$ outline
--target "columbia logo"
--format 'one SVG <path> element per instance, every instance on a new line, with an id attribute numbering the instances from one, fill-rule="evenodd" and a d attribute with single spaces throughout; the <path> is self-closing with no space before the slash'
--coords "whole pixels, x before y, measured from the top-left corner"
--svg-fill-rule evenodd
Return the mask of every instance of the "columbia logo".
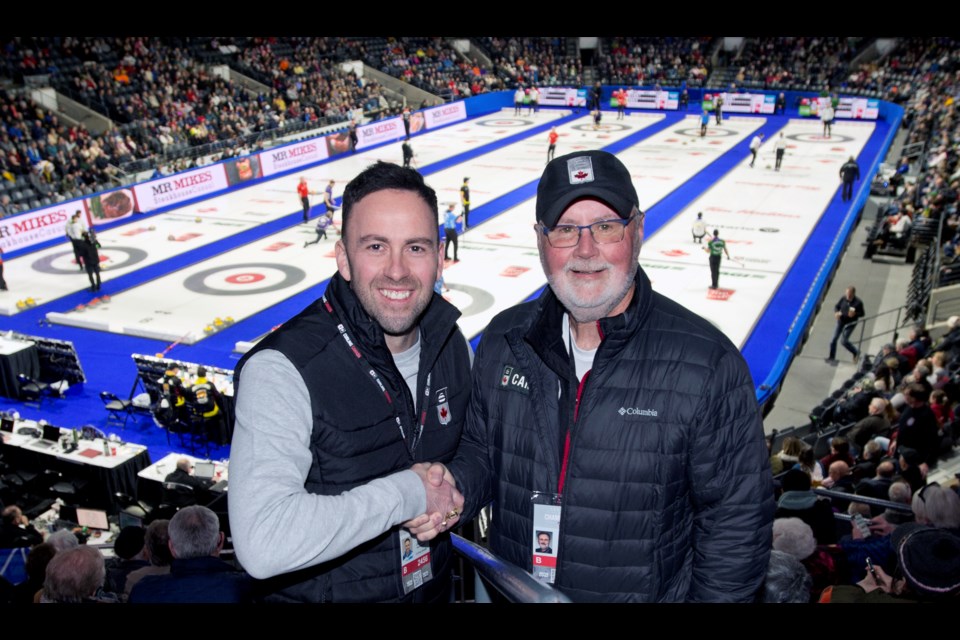
<path id="1" fill-rule="evenodd" d="M 636 416 L 643 416 L 658 417 L 658 412 L 654 409 L 643 409 L 634 407 L 628 408 L 621 407 L 618 411 L 619 415 L 623 416 L 627 415 Z"/>

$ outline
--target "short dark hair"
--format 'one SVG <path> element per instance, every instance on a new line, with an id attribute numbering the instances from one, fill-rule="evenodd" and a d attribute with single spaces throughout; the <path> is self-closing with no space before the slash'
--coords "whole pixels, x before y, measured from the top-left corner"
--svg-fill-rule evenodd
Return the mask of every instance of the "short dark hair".
<path id="1" fill-rule="evenodd" d="M 115 540 L 114 547 L 114 552 L 116 556 L 124 560 L 128 560 L 133 558 L 143 550 L 145 530 L 139 526 L 127 526 L 122 529 Z"/>
<path id="2" fill-rule="evenodd" d="M 28 577 L 42 581 L 45 575 L 47 566 L 57 552 L 56 548 L 50 543 L 45 542 L 32 547 L 25 562 L 25 569 Z"/>
<path id="3" fill-rule="evenodd" d="M 18 506 L 14 505 L 11 505 L 4 508 L 2 512 L 2 520 L 4 524 L 19 525 L 19 520 L 22 512 Z"/>
<path id="4" fill-rule="evenodd" d="M 781 485 L 784 492 L 791 491 L 809 491 L 811 488 L 811 480 L 809 475 L 805 472 L 799 469 L 790 469 L 781 479 Z M 812 452 L 813 449 L 807 449 Z"/>
<path id="5" fill-rule="evenodd" d="M 850 450 L 850 445 L 846 438 L 839 436 L 832 438 L 831 447 L 836 451 L 837 455 L 844 456 L 848 455 Z"/>
<path id="6" fill-rule="evenodd" d="M 364 170 L 346 185 L 342 198 L 342 219 L 341 230 L 342 238 L 346 238 L 349 216 L 354 206 L 366 196 L 379 191 L 392 189 L 413 192 L 420 196 L 430 208 L 436 220 L 439 216 L 438 202 L 435 190 L 427 185 L 419 172 L 388 162 L 379 161 Z M 439 239 L 439 224 L 437 230 Z"/>
<path id="7" fill-rule="evenodd" d="M 149 551 L 151 565 L 158 566 L 169 566 L 173 559 L 168 545 L 169 539 L 168 530 L 169 520 L 165 519 L 160 519 L 152 522 L 147 528 L 145 534 L 145 546 Z"/>
<path id="8" fill-rule="evenodd" d="M 928 398 L 928 394 L 925 387 L 921 384 L 915 382 L 908 385 L 904 393 L 915 401 L 919 401 L 926 402 Z"/>

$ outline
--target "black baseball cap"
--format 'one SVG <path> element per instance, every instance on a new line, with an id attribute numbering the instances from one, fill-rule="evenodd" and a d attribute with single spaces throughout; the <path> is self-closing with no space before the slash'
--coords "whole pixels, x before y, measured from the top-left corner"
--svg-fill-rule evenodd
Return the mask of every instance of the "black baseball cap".
<path id="1" fill-rule="evenodd" d="M 622 219 L 627 219 L 638 205 L 638 197 L 628 170 L 618 158 L 610 153 L 598 150 L 589 150 L 565 155 L 554 159 L 546 167 L 539 182 L 537 190 L 536 219 L 549 228 L 556 225 L 563 213 L 575 200 L 586 197 L 593 197 L 601 200 L 614 209 Z"/>

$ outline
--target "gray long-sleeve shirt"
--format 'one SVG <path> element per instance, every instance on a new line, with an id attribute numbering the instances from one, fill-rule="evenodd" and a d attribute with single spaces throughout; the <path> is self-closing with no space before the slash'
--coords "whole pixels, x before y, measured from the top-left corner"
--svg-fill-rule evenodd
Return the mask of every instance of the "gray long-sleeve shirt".
<path id="1" fill-rule="evenodd" d="M 310 439 L 313 426 L 310 396 L 302 377 L 289 360 L 278 351 L 264 350 L 252 356 L 243 367 L 243 384 L 237 397 L 235 431 L 231 448 L 229 513 L 237 556 L 246 570 L 255 578 L 265 578 L 315 565 L 338 557 L 360 544 L 397 525 L 424 513 L 426 509 L 426 495 L 421 479 L 412 471 L 406 470 L 377 479 L 336 496 L 309 494 L 303 487 L 312 462 Z"/>

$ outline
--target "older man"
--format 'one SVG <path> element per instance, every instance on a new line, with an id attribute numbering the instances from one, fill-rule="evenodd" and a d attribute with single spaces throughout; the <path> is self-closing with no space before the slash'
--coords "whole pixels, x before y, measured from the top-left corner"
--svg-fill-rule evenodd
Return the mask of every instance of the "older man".
<path id="1" fill-rule="evenodd" d="M 41 598 L 41 603 L 56 603 L 119 602 L 116 594 L 102 591 L 106 573 L 104 558 L 97 548 L 83 545 L 57 552 L 47 566 Z"/>
<path id="2" fill-rule="evenodd" d="M 835 492 L 853 494 L 854 492 L 854 479 L 851 472 L 850 466 L 844 460 L 836 460 L 829 465 L 828 470 L 828 475 L 824 480 L 822 486 Z M 832 505 L 837 511 L 845 512 L 851 501 L 842 498 L 832 497 L 831 500 Z"/>
<path id="3" fill-rule="evenodd" d="M 29 547 L 43 542 L 43 535 L 34 528 L 19 506 L 11 505 L 3 509 L 0 524 L 0 548 Z"/>
<path id="4" fill-rule="evenodd" d="M 857 422 L 848 435 L 848 440 L 852 441 L 858 449 L 862 450 L 875 436 L 885 436 L 889 434 L 891 425 L 886 415 L 888 401 L 881 397 L 872 398 L 868 407 L 868 415 Z"/>
<path id="5" fill-rule="evenodd" d="M 189 458 L 182 457 L 177 460 L 176 469 L 170 473 L 165 478 L 164 482 L 173 482 L 189 486 L 198 491 L 209 488 L 215 483 L 209 478 L 198 478 L 192 474 L 194 467 Z"/>
<path id="6" fill-rule="evenodd" d="M 219 558 L 224 540 L 216 514 L 206 507 L 195 505 L 180 509 L 168 523 L 169 550 L 173 558 L 168 574 L 144 576 L 131 590 L 129 598 L 130 603 L 239 603 L 252 601 L 251 581 L 248 575 Z"/>
<path id="7" fill-rule="evenodd" d="M 891 460 L 883 460 L 877 466 L 876 472 L 874 477 L 861 480 L 856 486 L 856 493 L 858 494 L 885 500 L 889 500 L 889 491 L 894 479 L 896 468 Z M 880 507 L 872 507 L 871 510 L 873 516 L 879 515 L 884 510 Z"/>
<path id="8" fill-rule="evenodd" d="M 654 291 L 638 261 L 644 219 L 628 169 L 613 155 L 600 151 L 584 151 L 556 158 L 546 168 L 538 186 L 535 229 L 541 261 L 550 286 L 538 300 L 509 309 L 491 321 L 478 348 L 470 410 L 458 454 L 449 468 L 466 500 L 466 516 L 493 501 L 490 547 L 498 555 L 548 581 L 577 601 L 750 601 L 763 580 L 771 543 L 773 485 L 754 389 L 747 367 L 734 345 L 710 323 Z M 531 551 L 538 531 L 552 531 L 553 558 Z M 415 519 L 411 531 L 426 539 L 437 531 Z M 441 470 L 436 464 L 429 476 L 439 483 Z"/>

